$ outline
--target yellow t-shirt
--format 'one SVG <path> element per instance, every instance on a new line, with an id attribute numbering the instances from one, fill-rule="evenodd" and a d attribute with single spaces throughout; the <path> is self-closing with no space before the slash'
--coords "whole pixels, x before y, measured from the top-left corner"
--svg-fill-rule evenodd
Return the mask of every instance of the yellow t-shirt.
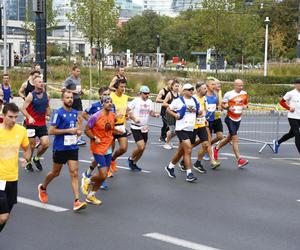
<path id="1" fill-rule="evenodd" d="M 116 116 L 117 118 L 116 125 L 120 124 L 124 124 L 125 122 L 125 117 L 127 108 L 128 96 L 124 94 L 120 97 L 115 94 L 115 92 L 112 92 L 110 95 L 112 99 L 113 104 L 115 105 L 116 111 Z"/>
<path id="2" fill-rule="evenodd" d="M 222 90 L 219 90 L 217 94 L 219 104 L 223 103 L 222 102 Z M 222 118 L 221 117 L 221 111 L 219 110 L 218 109 L 215 113 L 215 120 Z"/>
<path id="3" fill-rule="evenodd" d="M 11 181 L 18 181 L 18 170 L 19 150 L 20 146 L 25 147 L 29 146 L 29 141 L 27 135 L 26 129 L 22 126 L 17 124 L 10 130 L 4 129 L 2 124 L 0 127 L 0 180 Z"/>
<path id="4" fill-rule="evenodd" d="M 204 95 L 201 99 L 198 95 L 194 95 L 194 96 L 200 104 L 200 109 L 201 111 L 205 111 L 206 110 L 207 102 L 206 98 Z M 205 127 L 206 125 L 206 121 L 205 116 L 200 117 L 198 116 L 197 115 L 196 123 L 194 128 L 196 129 L 198 128 Z"/>

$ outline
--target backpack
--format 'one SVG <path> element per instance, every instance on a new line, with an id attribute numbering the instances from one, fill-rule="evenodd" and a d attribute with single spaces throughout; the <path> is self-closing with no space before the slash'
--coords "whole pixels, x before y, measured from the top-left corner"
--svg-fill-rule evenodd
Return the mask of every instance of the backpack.
<path id="1" fill-rule="evenodd" d="M 176 112 L 180 114 L 180 116 L 179 120 L 183 118 L 186 112 L 187 107 L 185 102 L 183 96 L 180 96 L 180 99 L 183 103 L 184 104 L 182 108 Z M 200 108 L 200 104 L 199 103 L 193 95 L 192 98 L 194 100 L 196 107 L 196 114 L 197 116 Z"/>

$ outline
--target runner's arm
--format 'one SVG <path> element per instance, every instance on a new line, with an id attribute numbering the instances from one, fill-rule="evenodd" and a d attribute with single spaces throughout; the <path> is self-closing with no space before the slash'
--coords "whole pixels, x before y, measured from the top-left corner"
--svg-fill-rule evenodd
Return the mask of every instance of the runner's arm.
<path id="1" fill-rule="evenodd" d="M 18 94 L 21 98 L 25 99 L 25 90 L 27 82 L 24 82 L 21 86 L 21 87 L 18 92 Z"/>
<path id="2" fill-rule="evenodd" d="M 61 129 L 57 129 L 56 126 L 51 125 L 49 128 L 49 134 L 52 135 L 57 135 L 72 134 L 76 134 L 78 129 L 79 128 L 74 127 L 76 128 Z"/>
<path id="3" fill-rule="evenodd" d="M 179 120 L 180 116 L 179 114 L 170 109 L 170 107 L 168 107 L 166 111 L 177 120 Z"/>
<path id="4" fill-rule="evenodd" d="M 162 97 L 164 93 L 164 89 L 160 90 L 156 99 L 156 102 L 159 103 L 163 103 L 163 101 Z"/>
<path id="5" fill-rule="evenodd" d="M 22 107 L 21 110 L 21 111 L 27 119 L 28 119 L 32 118 L 29 113 L 28 113 L 26 109 L 27 109 L 31 102 L 32 102 L 33 98 L 31 93 L 29 93 L 27 97 L 26 97 Z"/>
<path id="6" fill-rule="evenodd" d="M 168 102 L 171 98 L 171 96 L 170 91 L 166 96 L 164 100 L 163 99 L 163 103 L 162 106 L 167 108 L 169 106 Z"/>
<path id="7" fill-rule="evenodd" d="M 85 111 L 82 112 L 82 116 L 87 122 L 89 118 L 89 114 Z"/>
<path id="8" fill-rule="evenodd" d="M 287 103 L 285 99 L 283 98 L 282 98 L 279 103 L 282 107 L 289 111 L 291 108 Z"/>
<path id="9" fill-rule="evenodd" d="M 31 149 L 29 145 L 28 143 L 28 145 L 23 147 L 22 145 L 23 152 L 23 156 L 24 158 L 28 163 L 31 159 Z"/>
<path id="10" fill-rule="evenodd" d="M 117 78 L 118 77 L 114 76 L 109 85 L 109 89 L 112 91 L 115 91 L 116 90 L 114 86 L 115 82 L 116 83 Z"/>

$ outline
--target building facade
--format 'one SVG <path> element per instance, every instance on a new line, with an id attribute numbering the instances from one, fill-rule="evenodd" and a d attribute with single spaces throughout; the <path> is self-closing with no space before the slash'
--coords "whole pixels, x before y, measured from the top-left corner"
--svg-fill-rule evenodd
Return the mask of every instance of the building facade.
<path id="1" fill-rule="evenodd" d="M 144 10 L 151 10 L 161 15 L 165 15 L 169 16 L 172 15 L 171 10 L 172 0 L 143 0 L 144 6 L 143 5 Z"/>

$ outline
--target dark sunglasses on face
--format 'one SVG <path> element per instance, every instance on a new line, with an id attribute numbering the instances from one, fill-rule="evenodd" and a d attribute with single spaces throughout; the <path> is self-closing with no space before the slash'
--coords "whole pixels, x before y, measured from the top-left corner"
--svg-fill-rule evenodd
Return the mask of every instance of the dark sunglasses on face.
<path id="1" fill-rule="evenodd" d="M 143 94 L 148 95 L 151 93 L 147 93 L 143 92 Z"/>
<path id="2" fill-rule="evenodd" d="M 186 89 L 189 91 L 194 91 L 194 88 L 189 88 L 191 89 Z"/>

